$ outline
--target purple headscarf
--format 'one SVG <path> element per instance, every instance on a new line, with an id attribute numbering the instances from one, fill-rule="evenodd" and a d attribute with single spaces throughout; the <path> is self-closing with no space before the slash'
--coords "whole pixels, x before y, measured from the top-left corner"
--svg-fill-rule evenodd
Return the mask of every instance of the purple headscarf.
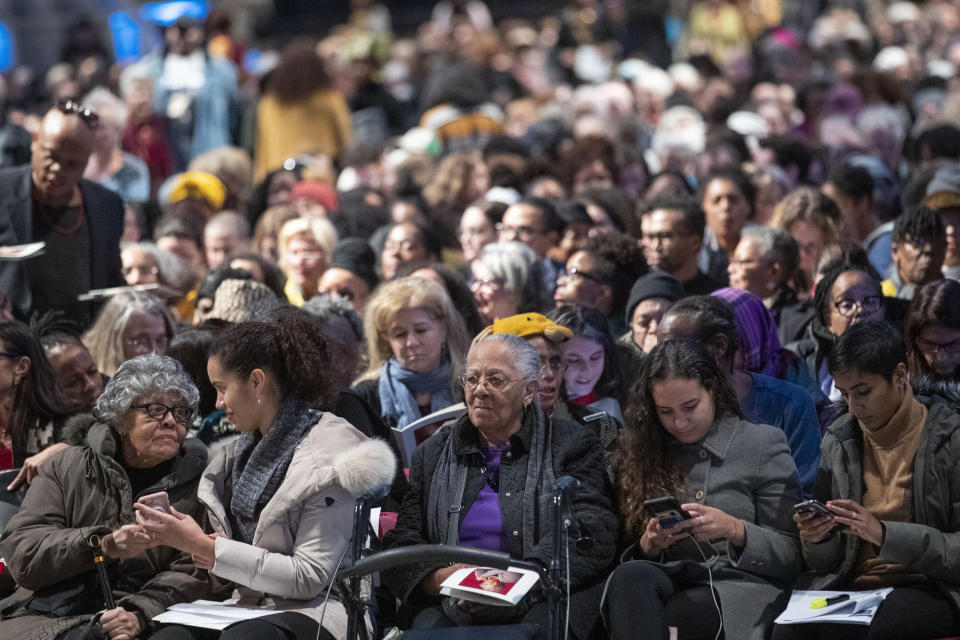
<path id="1" fill-rule="evenodd" d="M 762 300 L 753 294 L 743 290 L 727 287 L 714 291 L 711 295 L 727 301 L 732 308 L 737 326 L 742 338 L 741 348 L 744 360 L 744 368 L 749 371 L 779 378 L 781 363 L 781 353 L 782 346 L 777 335 L 777 326 L 772 314 L 765 306 Z"/>

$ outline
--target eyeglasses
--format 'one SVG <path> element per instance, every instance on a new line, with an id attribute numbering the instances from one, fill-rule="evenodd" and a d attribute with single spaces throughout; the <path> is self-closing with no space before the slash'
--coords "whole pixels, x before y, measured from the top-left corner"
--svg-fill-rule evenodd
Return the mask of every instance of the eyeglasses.
<path id="1" fill-rule="evenodd" d="M 459 379 L 462 385 L 465 390 L 474 391 L 478 388 L 481 383 L 485 383 L 490 388 L 496 391 L 501 391 L 507 387 L 511 383 L 516 381 L 499 374 L 494 374 L 481 376 L 476 374 L 461 375 Z"/>
<path id="2" fill-rule="evenodd" d="M 61 112 L 65 114 L 75 114 L 91 129 L 96 129 L 99 125 L 99 118 L 97 114 L 90 109 L 82 106 L 78 103 L 70 99 L 61 99 L 56 104 L 56 108 Z"/>
<path id="3" fill-rule="evenodd" d="M 566 372 L 569 365 L 559 356 L 546 360 L 541 358 L 541 374 L 547 371 L 548 369 L 560 375 Z"/>
<path id="4" fill-rule="evenodd" d="M 940 343 L 917 337 L 915 343 L 918 350 L 925 354 L 934 356 L 941 350 L 947 355 L 952 357 L 960 355 L 960 340 L 944 343 Z"/>
<path id="5" fill-rule="evenodd" d="M 121 271 L 122 275 L 126 277 L 134 273 L 141 275 L 157 275 L 159 270 L 157 266 L 153 265 L 132 265 L 127 267 L 123 267 Z"/>
<path id="6" fill-rule="evenodd" d="M 834 303 L 835 309 L 843 316 L 849 316 L 854 315 L 858 308 L 864 313 L 873 313 L 880 310 L 881 296 L 868 296 L 860 300 L 842 299 Z"/>
<path id="7" fill-rule="evenodd" d="M 604 284 L 606 281 L 598 276 L 589 272 L 580 270 L 575 267 L 571 267 L 557 277 L 559 278 L 567 278 L 571 279 L 582 278 L 594 281 L 600 284 Z"/>
<path id="8" fill-rule="evenodd" d="M 497 231 L 501 236 L 512 237 L 529 237 L 535 235 L 544 233 L 545 229 L 537 229 L 526 225 L 516 226 L 509 226 L 499 222 L 496 226 Z"/>
<path id="9" fill-rule="evenodd" d="M 166 335 L 162 335 L 155 338 L 147 335 L 137 335 L 124 340 L 127 347 L 138 351 L 149 352 L 153 350 L 160 351 L 165 351 L 169 343 L 169 340 Z"/>
<path id="10" fill-rule="evenodd" d="M 484 286 L 492 288 L 500 287 L 505 285 L 505 279 L 493 276 L 489 276 L 482 278 L 478 278 L 473 281 L 473 285 L 479 288 Z"/>
<path id="11" fill-rule="evenodd" d="M 161 422 L 166 417 L 168 413 L 172 413 L 174 419 L 177 423 L 186 424 L 192 419 L 193 411 L 190 407 L 170 407 L 161 403 L 146 403 L 132 406 L 136 409 L 144 409 L 150 418 Z"/>

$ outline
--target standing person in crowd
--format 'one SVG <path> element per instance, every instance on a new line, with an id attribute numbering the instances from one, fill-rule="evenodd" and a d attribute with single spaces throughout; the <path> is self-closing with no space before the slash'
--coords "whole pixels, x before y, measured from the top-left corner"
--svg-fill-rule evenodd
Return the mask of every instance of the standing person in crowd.
<path id="1" fill-rule="evenodd" d="M 700 205 L 705 214 L 706 226 L 704 237 L 704 248 L 700 254 L 698 263 L 701 270 L 716 280 L 725 284 L 727 280 L 727 262 L 740 240 L 742 230 L 753 215 L 756 188 L 745 173 L 737 169 L 717 169 L 703 180 L 699 195 Z"/>
<path id="2" fill-rule="evenodd" d="M 799 253 L 796 241 L 784 231 L 760 225 L 751 225 L 742 231 L 740 240 L 730 258 L 728 269 L 730 287 L 746 291 L 762 299 L 765 305 L 771 312 L 778 327 L 783 309 L 795 307 L 798 303 L 796 291 L 791 287 L 799 265 Z"/>
<path id="3" fill-rule="evenodd" d="M 797 295 L 805 298 L 811 296 L 817 268 L 823 253 L 829 248 L 841 243 L 846 233 L 840 211 L 832 200 L 815 189 L 808 187 L 800 187 L 782 200 L 775 209 L 770 225 L 773 229 L 779 229 L 790 234 L 796 242 L 799 254 L 799 268 L 794 280 Z"/>
<path id="4" fill-rule="evenodd" d="M 921 207 L 912 212 L 907 212 L 898 217 L 894 224 L 891 249 L 893 264 L 887 275 L 890 277 L 882 283 L 883 295 L 909 300 L 917 289 L 928 283 L 943 278 L 941 270 L 946 252 L 946 239 L 944 226 L 938 214 L 929 208 Z"/>
<path id="5" fill-rule="evenodd" d="M 349 108 L 342 93 L 336 89 L 323 61 L 316 51 L 316 43 L 309 39 L 296 38 L 284 48 L 280 61 L 267 80 L 263 95 L 257 107 L 257 131 L 256 136 L 254 178 L 259 181 L 272 171 L 281 167 L 287 159 L 304 154 L 321 154 L 334 159 L 349 144 L 352 136 Z"/>
<path id="6" fill-rule="evenodd" d="M 594 308 L 574 304 L 561 306 L 548 312 L 548 318 L 572 332 L 572 338 L 564 343 L 563 357 L 567 366 L 565 375 L 566 389 L 572 403 L 603 411 L 619 420 L 624 419 L 620 401 L 623 396 L 623 373 L 620 369 L 617 344 L 606 317 L 602 312 Z"/>
<path id="7" fill-rule="evenodd" d="M 648 354 L 657 343 L 657 330 L 663 316 L 673 303 L 685 296 L 682 285 L 675 279 L 663 272 L 651 272 L 637 279 L 631 289 L 626 308 L 625 318 L 630 330 L 621 340 Z"/>
<path id="8" fill-rule="evenodd" d="M 904 332 L 907 345 L 908 371 L 911 380 L 918 380 L 924 376 L 953 383 L 960 382 L 960 282 L 948 279 L 941 279 L 920 287 L 910 303 L 904 327 Z"/>
<path id="9" fill-rule="evenodd" d="M 89 349 L 100 372 L 111 377 L 123 362 L 136 356 L 151 353 L 165 354 L 167 347 L 175 332 L 174 321 L 160 299 L 147 292 L 124 291 L 112 297 L 104 307 L 93 326 L 83 336 L 83 342 Z"/>
<path id="10" fill-rule="evenodd" d="M 154 79 L 144 64 L 134 63 L 126 68 L 120 75 L 120 90 L 127 112 L 126 124 L 122 133 L 121 141 L 123 150 L 139 158 L 148 168 L 150 179 L 150 198 L 156 197 L 157 191 L 164 180 L 174 173 L 174 159 L 168 138 L 168 124 L 164 115 L 154 111 Z"/>
<path id="11" fill-rule="evenodd" d="M 838 419 L 824 437 L 822 459 L 815 497 L 825 504 L 831 515 L 800 513 L 794 515 L 802 542 L 803 558 L 810 571 L 800 577 L 795 588 L 859 590 L 893 587 L 867 627 L 824 624 L 778 625 L 774 633 L 775 640 L 843 638 L 909 638 L 931 640 L 952 635 L 960 626 L 960 585 L 956 573 L 958 517 L 955 470 L 959 462 L 960 415 L 941 399 L 916 397 L 908 379 L 907 352 L 899 331 L 883 322 L 856 323 L 839 337 L 829 356 L 828 367 L 850 412 Z"/>
<path id="12" fill-rule="evenodd" d="M 711 351 L 735 394 L 744 416 L 751 423 L 769 425 L 785 432 L 795 465 L 798 470 L 801 489 L 806 493 L 812 492 L 820 451 L 821 431 L 814 402 L 806 391 L 797 385 L 762 374 L 743 370 L 744 337 L 738 330 L 734 314 L 729 304 L 719 298 L 711 296 L 695 296 L 680 300 L 665 315 L 658 330 L 659 341 L 683 338 L 695 339 Z"/>
<path id="13" fill-rule="evenodd" d="M 142 160 L 121 149 L 121 139 L 127 116 L 126 109 L 121 100 L 104 87 L 97 87 L 83 98 L 83 105 L 98 115 L 98 125 L 95 131 L 91 155 L 84 172 L 84 177 L 98 183 L 114 192 L 126 203 L 144 203 L 150 198 L 150 179 L 149 170 Z"/>
<path id="14" fill-rule="evenodd" d="M 621 284 L 632 282 L 645 273 L 646 269 L 642 251 L 634 239 L 616 231 L 611 231 L 601 235 L 589 237 L 583 249 L 575 252 L 568 258 L 564 272 L 558 277 L 557 289 L 553 297 L 557 306 L 573 303 L 596 308 L 610 319 L 611 328 L 615 335 L 622 335 L 628 326 L 623 323 L 624 310 L 629 291 Z"/>
<path id="15" fill-rule="evenodd" d="M 552 295 L 556 287 L 557 278 L 564 268 L 564 264 L 547 256 L 550 249 L 557 246 L 564 231 L 564 224 L 555 207 L 550 201 L 540 198 L 531 197 L 510 206 L 504 213 L 501 223 L 497 226 L 500 242 L 520 241 L 532 249 L 541 265 L 541 278 L 544 294 Z"/>
<path id="16" fill-rule="evenodd" d="M 327 218 L 296 218 L 284 224 L 278 236 L 279 265 L 287 277 L 287 281 L 284 292 L 289 302 L 298 307 L 318 293 L 320 277 L 326 269 L 338 242 L 337 232 Z"/>
<path id="17" fill-rule="evenodd" d="M 64 398 L 40 341 L 27 325 L 15 320 L 0 320 L 0 364 L 0 413 L 3 425 L 0 432 L 0 469 L 21 468 L 21 473 L 15 478 L 13 485 L 32 481 L 42 463 L 65 446 L 61 444 L 64 422 L 71 410 L 69 402 Z"/>
<path id="18" fill-rule="evenodd" d="M 484 200 L 480 200 L 471 204 L 464 209 L 457 229 L 463 260 L 468 264 L 478 258 L 484 246 L 498 240 L 497 226 L 501 221 L 508 205 L 498 202 L 491 202 Z"/>
<path id="19" fill-rule="evenodd" d="M 331 362 L 322 333 L 300 311 L 290 310 L 279 315 L 275 323 L 251 322 L 230 327 L 220 335 L 211 350 L 208 365 L 209 378 L 217 392 L 217 403 L 242 434 L 222 449 L 204 471 L 197 492 L 216 535 L 208 535 L 191 515 L 175 509 L 165 514 L 137 502 L 138 520 L 156 543 L 191 554 L 198 567 L 235 586 L 234 596 L 243 604 L 268 606 L 278 613 L 237 624 L 219 635 L 222 640 L 256 637 L 265 640 L 317 637 L 328 640 L 345 637 L 347 617 L 342 603 L 324 597 L 350 539 L 354 501 L 359 495 L 392 481 L 396 462 L 387 444 L 367 438 L 339 416 L 310 407 L 328 406 L 332 399 Z M 174 626 L 161 629 L 153 638 L 173 640 L 207 637 L 185 627 Z"/>
<path id="20" fill-rule="evenodd" d="M 542 364 L 536 348 L 514 335 L 495 334 L 479 339 L 470 349 L 463 378 L 467 412 L 451 427 L 428 439 L 414 454 L 410 488 L 404 500 L 396 526 L 383 540 L 390 549 L 424 543 L 454 544 L 509 553 L 512 557 L 543 562 L 555 544 L 563 544 L 549 533 L 551 523 L 545 508 L 555 479 L 571 474 L 580 483 L 572 501 L 569 534 L 572 541 L 591 538 L 581 551 L 570 554 L 570 629 L 573 638 L 587 638 L 598 614 L 604 576 L 614 559 L 616 520 L 607 497 L 600 444 L 596 437 L 581 426 L 548 417 L 541 408 L 536 393 Z M 421 563 L 383 572 L 383 580 L 393 594 L 416 614 L 412 627 L 425 629 L 478 624 L 538 623 L 545 632 L 548 603 L 527 597 L 514 607 L 472 607 L 452 598 L 439 598 L 440 583 L 463 565 L 439 566 L 435 563 Z M 451 505 L 460 505 L 460 518 L 450 519 Z"/>
<path id="21" fill-rule="evenodd" d="M 517 242 L 496 242 L 485 246 L 480 255 L 471 265 L 473 278 L 471 288 L 481 317 L 487 322 L 529 311 L 543 311 L 544 305 L 541 272 L 542 262 L 527 245 Z"/>
<path id="22" fill-rule="evenodd" d="M 92 149 L 97 121 L 96 113 L 70 100 L 60 102 L 43 116 L 31 145 L 31 165 L 0 170 L 0 245 L 15 245 L 37 241 L 46 242 L 45 254 L 26 261 L 3 261 L 0 265 L 0 288 L 13 303 L 15 316 L 26 320 L 32 312 L 61 310 L 85 329 L 92 322 L 93 310 L 89 303 L 77 301 L 77 296 L 90 290 L 122 285 L 119 241 L 123 230 L 124 211 L 121 199 L 108 189 L 82 178 Z"/>
<path id="23" fill-rule="evenodd" d="M 97 401 L 95 415 L 80 416 L 69 423 L 65 435 L 72 446 L 41 466 L 25 496 L 20 510 L 12 517 L 0 541 L 0 551 L 20 589 L 7 603 L 0 626 L 0 635 L 6 638 L 48 637 L 57 638 L 80 638 L 90 617 L 103 609 L 102 589 L 93 558 L 102 555 L 117 606 L 99 616 L 100 638 L 136 638 L 154 617 L 173 604 L 211 596 L 211 583 L 188 556 L 153 538 L 134 519 L 133 502 L 143 496 L 164 490 L 176 512 L 198 517 L 203 510 L 197 498 L 197 485 L 207 461 L 206 447 L 198 440 L 185 437 L 198 401 L 198 391 L 176 361 L 160 355 L 144 355 L 123 364 Z"/>
<path id="24" fill-rule="evenodd" d="M 613 640 L 640 638 L 667 640 L 669 627 L 676 627 L 680 638 L 713 638 L 723 626 L 723 638 L 764 639 L 776 614 L 770 602 L 785 602 L 786 592 L 801 567 L 800 551 L 791 517 L 793 505 L 801 499 L 796 470 L 783 432 L 744 420 L 736 394 L 709 350 L 692 340 L 670 340 L 657 345 L 645 361 L 627 409 L 626 431 L 617 460 L 618 501 L 624 530 L 636 560 L 620 565 L 609 579 L 604 610 L 608 630 Z M 667 528 L 643 508 L 644 501 L 668 496 L 676 497 L 691 517 Z"/>
<path id="25" fill-rule="evenodd" d="M 469 342 L 464 324 L 443 287 L 434 281 L 411 277 L 396 280 L 381 286 L 366 306 L 364 325 L 368 355 L 367 369 L 353 388 L 391 426 L 402 427 L 424 416 L 454 404 L 457 394 L 456 377 L 462 369 Z"/>
<path id="26" fill-rule="evenodd" d="M 691 199 L 664 198 L 655 200 L 641 210 L 641 243 L 647 263 L 652 269 L 670 275 L 682 284 L 687 295 L 706 295 L 723 286 L 722 282 L 703 272 L 698 264 L 698 256 L 703 245 L 705 218 L 703 210 Z"/>

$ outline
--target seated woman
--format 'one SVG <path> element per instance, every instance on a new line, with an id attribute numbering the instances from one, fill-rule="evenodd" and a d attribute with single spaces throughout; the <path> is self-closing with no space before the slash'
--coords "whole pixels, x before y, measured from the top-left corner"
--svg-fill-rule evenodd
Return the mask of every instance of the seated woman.
<path id="1" fill-rule="evenodd" d="M 957 468 L 960 463 L 960 417 L 951 406 L 937 398 L 916 398 L 908 380 L 906 347 L 897 330 L 884 322 L 867 322 L 851 327 L 839 337 L 829 356 L 828 367 L 850 411 L 833 424 L 823 439 L 823 449 L 815 496 L 825 504 L 831 515 L 796 514 L 804 560 L 811 571 L 800 576 L 795 588 L 855 590 L 894 587 L 877 610 L 870 626 L 821 624 L 777 625 L 773 637 L 778 640 L 798 638 L 856 638 L 860 639 L 903 638 L 925 640 L 955 635 L 960 625 L 960 564 L 960 508 L 957 497 Z"/>
<path id="2" fill-rule="evenodd" d="M 563 344 L 563 357 L 566 364 L 565 380 L 567 394 L 571 402 L 605 412 L 622 422 L 623 416 L 620 401 L 622 386 L 617 344 L 604 314 L 597 309 L 580 305 L 564 305 L 548 312 L 547 317 L 572 332 L 572 338 Z"/>
<path id="3" fill-rule="evenodd" d="M 569 555 L 572 593 L 570 620 L 572 637 L 586 638 L 595 622 L 605 574 L 615 554 L 616 520 L 604 491 L 604 470 L 600 443 L 594 435 L 579 425 L 548 418 L 541 409 L 537 393 L 542 361 L 536 349 L 517 335 L 493 334 L 475 341 L 469 353 L 464 378 L 467 412 L 454 425 L 427 439 L 414 455 L 409 491 L 404 499 L 396 528 L 387 534 L 384 545 L 391 548 L 424 543 L 454 544 L 510 553 L 515 558 L 544 562 L 551 557 L 553 543 L 548 506 L 554 479 L 571 474 L 582 483 L 574 499 L 570 540 L 585 542 Z M 414 629 L 491 622 L 545 622 L 547 604 L 529 596 L 514 608 L 491 607 L 482 611 L 460 601 L 438 598 L 441 582 L 464 565 L 442 566 L 424 563 L 384 572 L 381 576 L 390 590 L 416 613 Z M 450 518 L 451 505 L 462 505 L 459 518 Z"/>
<path id="4" fill-rule="evenodd" d="M 797 294 L 790 284 L 795 276 L 799 263 L 799 250 L 796 241 L 785 231 L 756 224 L 746 227 L 741 231 L 741 237 L 730 259 L 728 270 L 730 287 L 750 292 L 761 299 L 773 315 L 776 325 L 780 325 L 781 314 L 785 308 L 794 308 L 798 303 Z"/>
<path id="5" fill-rule="evenodd" d="M 289 302 L 295 306 L 299 306 L 318 293 L 319 279 L 328 266 L 338 241 L 338 235 L 331 222 L 325 218 L 296 218 L 285 223 L 281 229 L 278 238 L 279 264 L 287 279 L 284 291 Z"/>
<path id="6" fill-rule="evenodd" d="M 776 429 L 743 421 L 737 399 L 711 353 L 697 341 L 682 339 L 659 343 L 644 362 L 628 408 L 625 432 L 617 462 L 620 513 L 624 531 L 638 558 L 616 568 L 609 581 L 605 612 L 611 639 L 646 638 L 667 640 L 669 627 L 677 627 L 681 638 L 714 638 L 722 616 L 724 637 L 731 639 L 763 639 L 776 614 L 770 605 L 783 596 L 800 567 L 800 550 L 790 513 L 800 498 L 797 474 L 784 433 Z M 666 529 L 645 511 L 643 501 L 673 495 L 691 517 Z"/>
<path id="7" fill-rule="evenodd" d="M 234 596 L 240 604 L 269 606 L 282 613 L 237 624 L 220 634 L 221 638 L 256 638 L 262 640 L 345 636 L 346 610 L 334 599 L 323 605 L 335 569 L 350 540 L 354 500 L 360 495 L 392 480 L 396 464 L 393 454 L 384 442 L 368 439 L 343 419 L 309 407 L 330 402 L 332 362 L 321 334 L 304 314 L 290 310 L 279 315 L 276 323 L 249 322 L 229 327 L 217 339 L 210 352 L 208 375 L 217 393 L 217 405 L 244 435 L 222 448 L 204 472 L 197 492 L 216 535 L 207 535 L 194 518 L 175 510 L 168 515 L 139 503 L 135 505 L 140 521 L 156 542 L 192 554 L 199 567 L 237 586 Z M 204 632 L 173 625 L 153 636 L 162 639 L 205 637 Z"/>
<path id="8" fill-rule="evenodd" d="M 911 381 L 924 376 L 946 382 L 960 382 L 960 285 L 959 281 L 948 279 L 942 279 L 927 284 L 920 288 L 911 300 L 905 324 L 905 334 L 908 352 L 908 368 Z"/>
<path id="9" fill-rule="evenodd" d="M 529 311 L 540 312 L 545 306 L 542 290 L 542 269 L 534 251 L 521 242 L 497 242 L 486 245 L 482 250 L 479 258 L 473 261 L 471 268 L 473 279 L 470 286 L 480 315 L 487 324 L 498 319 Z"/>
<path id="10" fill-rule="evenodd" d="M 80 339 L 76 325 L 65 318 L 61 312 L 50 312 L 31 321 L 30 329 L 39 340 L 50 363 L 58 386 L 69 410 L 91 412 L 108 379 L 100 373 L 89 351 Z"/>
<path id="11" fill-rule="evenodd" d="M 469 341 L 461 316 L 456 311 L 444 288 L 432 280 L 410 277 L 389 282 L 381 286 L 367 305 L 365 312 L 365 328 L 368 356 L 368 368 L 353 389 L 383 418 L 388 426 L 402 427 L 424 416 L 454 404 L 456 376 L 462 368 Z"/>
<path id="12" fill-rule="evenodd" d="M 197 485 L 207 460 L 206 447 L 196 439 L 184 439 L 198 402 L 198 391 L 177 362 L 162 355 L 143 355 L 123 363 L 96 403 L 95 416 L 80 416 L 68 424 L 65 435 L 71 446 L 44 464 L 30 486 L 20 509 L 11 519 L 0 541 L 0 551 L 20 590 L 4 602 L 4 616 L 0 624 L 0 638 L 78 638 L 89 617 L 102 609 L 104 601 L 93 559 L 104 554 L 117 608 L 104 612 L 99 624 L 105 635 L 112 639 L 137 637 L 151 618 L 176 603 L 210 596 L 209 580 L 203 573 L 198 574 L 188 555 L 158 544 L 134 520 L 132 502 L 147 494 L 165 490 L 177 512 L 198 516 L 203 512 L 197 500 Z"/>
<path id="13" fill-rule="evenodd" d="M 112 297 L 104 306 L 92 327 L 83 335 L 83 342 L 88 348 L 100 372 L 112 377 L 122 363 L 136 356 L 152 353 L 164 355 L 167 347 L 175 332 L 174 320 L 160 299 L 149 292 L 124 291 Z"/>

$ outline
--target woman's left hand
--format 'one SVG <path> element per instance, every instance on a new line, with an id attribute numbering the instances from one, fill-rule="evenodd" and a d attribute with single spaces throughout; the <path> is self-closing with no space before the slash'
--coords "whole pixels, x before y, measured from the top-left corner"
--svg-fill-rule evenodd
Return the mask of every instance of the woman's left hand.
<path id="1" fill-rule="evenodd" d="M 141 630 L 138 616 L 134 613 L 118 607 L 104 612 L 100 619 L 100 625 L 103 632 L 112 640 L 131 640 L 137 637 Z"/>
<path id="2" fill-rule="evenodd" d="M 200 538 L 212 543 L 201 528 L 190 516 L 181 513 L 171 506 L 169 514 L 140 503 L 133 505 L 137 512 L 137 522 L 150 534 L 157 545 L 165 545 L 189 553 L 193 553 L 197 550 Z"/>
<path id="3" fill-rule="evenodd" d="M 694 535 L 697 539 L 707 541 L 717 538 L 725 538 L 731 544 L 737 547 L 742 547 L 745 543 L 746 534 L 744 522 L 730 515 L 719 509 L 698 503 L 687 503 L 680 506 L 691 515 L 691 519 L 682 521 L 673 528 L 685 530 Z"/>
<path id="4" fill-rule="evenodd" d="M 849 529 L 841 530 L 842 533 L 856 535 L 878 547 L 883 545 L 883 527 L 879 520 L 863 506 L 851 499 L 839 499 L 826 502 L 826 506 L 834 515 L 836 521 L 849 527 Z"/>

